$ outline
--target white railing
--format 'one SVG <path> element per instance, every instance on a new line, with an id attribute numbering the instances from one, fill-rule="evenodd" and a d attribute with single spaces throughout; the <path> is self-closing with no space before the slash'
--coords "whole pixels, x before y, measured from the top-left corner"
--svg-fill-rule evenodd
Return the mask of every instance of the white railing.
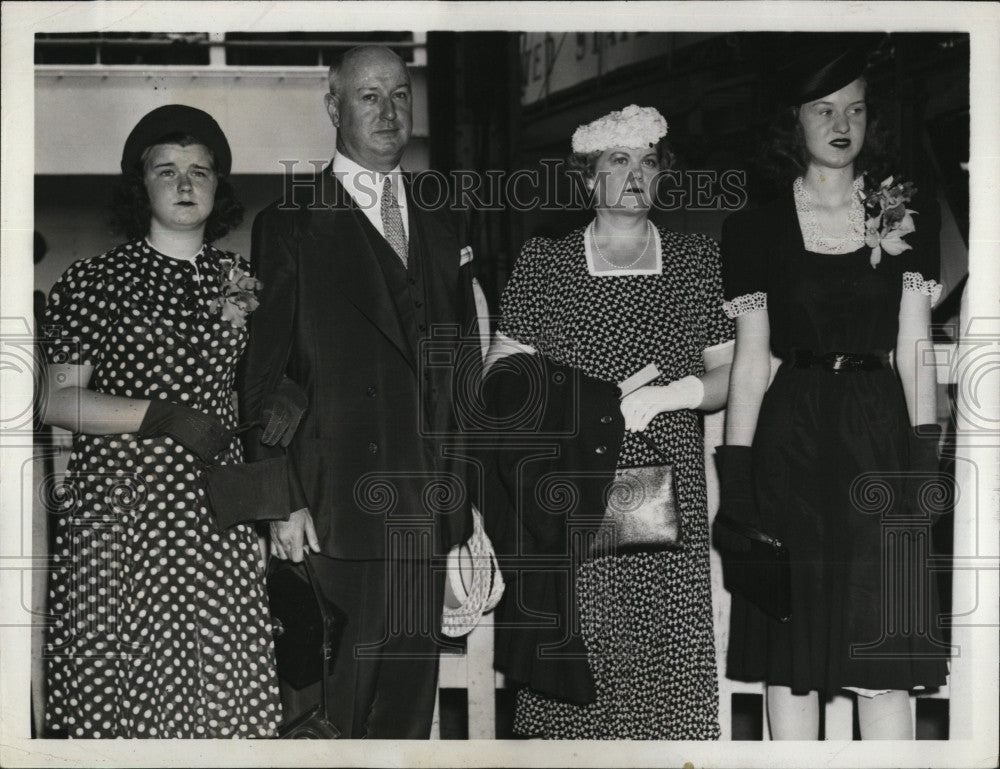
<path id="1" fill-rule="evenodd" d="M 313 50 L 316 54 L 316 67 L 325 68 L 331 63 L 323 56 L 326 50 L 342 50 L 361 45 L 383 45 L 397 49 L 411 49 L 413 58 L 411 66 L 426 66 L 426 32 L 412 32 L 410 40 L 339 40 L 332 31 L 327 39 L 227 39 L 226 32 L 170 34 L 157 37 L 109 37 L 36 38 L 36 46 L 41 49 L 74 46 L 92 46 L 94 50 L 94 62 L 74 66 L 118 68 L 125 65 L 108 64 L 102 61 L 102 51 L 127 46 L 149 48 L 168 48 L 182 44 L 185 50 L 201 47 L 208 48 L 208 67 L 228 70 L 238 65 L 227 65 L 226 58 L 226 49 L 245 49 L 262 50 L 278 48 L 286 50 Z M 154 64 L 154 68 L 191 65 Z M 285 68 L 289 65 L 275 63 L 275 68 Z M 64 65 L 48 65 L 42 64 L 38 67 L 59 67 Z"/>

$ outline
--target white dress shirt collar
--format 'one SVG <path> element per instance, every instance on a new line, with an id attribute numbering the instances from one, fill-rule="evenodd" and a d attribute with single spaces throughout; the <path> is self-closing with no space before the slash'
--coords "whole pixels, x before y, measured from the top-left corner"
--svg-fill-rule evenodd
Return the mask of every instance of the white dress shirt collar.
<path id="1" fill-rule="evenodd" d="M 387 174 L 365 168 L 342 153 L 338 152 L 333 159 L 331 170 L 333 174 L 344 187 L 355 203 L 384 238 L 384 231 L 381 214 L 381 195 L 385 177 L 390 176 L 392 188 L 400 208 L 404 231 L 409 239 L 408 207 L 405 186 L 402 181 L 402 171 L 399 164 Z"/>

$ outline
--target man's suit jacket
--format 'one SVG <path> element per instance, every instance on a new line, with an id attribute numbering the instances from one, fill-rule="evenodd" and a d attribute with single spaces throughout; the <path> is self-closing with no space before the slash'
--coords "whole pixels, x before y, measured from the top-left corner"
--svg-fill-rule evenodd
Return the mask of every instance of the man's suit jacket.
<path id="1" fill-rule="evenodd" d="M 471 532 L 469 502 L 475 497 L 473 466 L 446 454 L 445 445 L 458 446 L 455 370 L 478 354 L 470 273 L 460 265 L 461 242 L 456 221 L 446 209 L 426 211 L 409 195 L 410 240 L 422 244 L 416 263 L 423 271 L 427 328 L 420 330 L 426 344 L 414 351 L 411 332 L 405 329 L 372 245 L 378 235 L 328 168 L 309 185 L 295 183 L 295 201 L 276 201 L 257 215 L 253 231 L 252 265 L 263 286 L 259 308 L 250 317 L 250 340 L 241 369 L 240 398 L 241 420 L 258 419 L 262 400 L 286 374 L 305 390 L 310 404 L 288 450 L 291 509 L 310 508 L 324 555 L 350 559 L 384 558 L 388 528 L 410 521 L 420 530 L 433 529 L 435 551 L 440 554 Z M 261 445 L 259 430 L 246 434 L 248 461 L 272 456 L 281 451 Z M 480 376 L 473 360 L 462 376 Z"/>

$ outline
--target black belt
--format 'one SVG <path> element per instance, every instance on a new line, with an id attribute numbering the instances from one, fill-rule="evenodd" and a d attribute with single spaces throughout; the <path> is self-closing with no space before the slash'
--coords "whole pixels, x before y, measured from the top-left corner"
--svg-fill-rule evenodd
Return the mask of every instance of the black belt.
<path id="1" fill-rule="evenodd" d="M 847 371 L 869 371 L 890 367 L 888 353 L 861 353 L 833 352 L 817 354 L 809 350 L 793 350 L 786 361 L 796 368 L 819 368 L 836 373 Z"/>

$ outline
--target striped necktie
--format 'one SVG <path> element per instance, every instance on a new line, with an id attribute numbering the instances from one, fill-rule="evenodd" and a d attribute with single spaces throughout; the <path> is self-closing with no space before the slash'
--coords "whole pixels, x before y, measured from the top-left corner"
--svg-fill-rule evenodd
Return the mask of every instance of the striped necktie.
<path id="1" fill-rule="evenodd" d="M 381 198 L 381 218 L 383 226 L 384 237 L 400 258 L 405 266 L 407 265 L 408 246 L 398 201 L 392 189 L 391 176 L 385 176 Z"/>

